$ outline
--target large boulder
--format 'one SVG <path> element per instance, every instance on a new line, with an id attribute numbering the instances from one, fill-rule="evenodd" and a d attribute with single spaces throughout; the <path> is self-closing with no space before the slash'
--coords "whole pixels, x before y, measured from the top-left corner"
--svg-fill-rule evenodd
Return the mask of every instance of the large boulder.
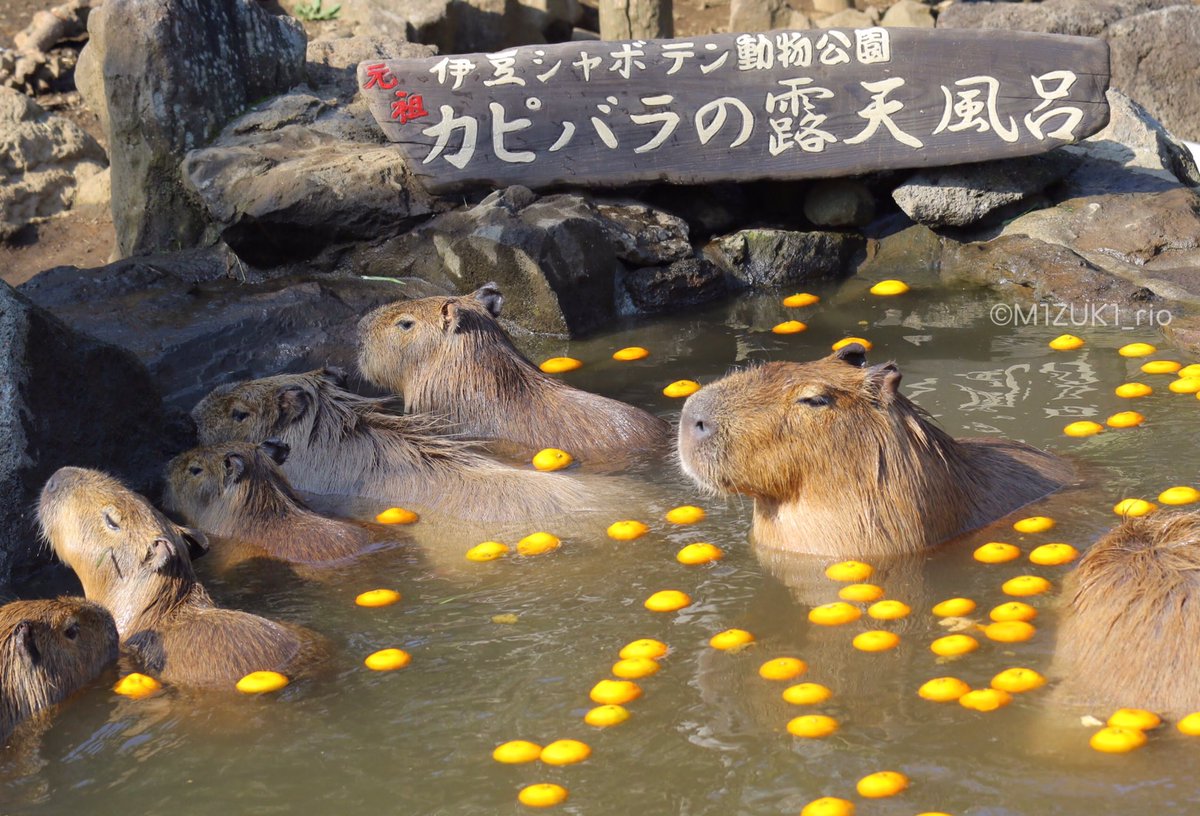
<path id="1" fill-rule="evenodd" d="M 271 15 L 255 0 L 109 0 L 90 14 L 89 39 L 77 69 L 77 82 L 90 108 L 98 113 L 107 130 L 112 168 L 112 209 L 119 253 L 125 256 L 192 246 L 204 239 L 206 223 L 197 200 L 181 185 L 179 166 L 185 152 L 208 143 L 226 123 L 256 101 L 284 92 L 304 78 L 306 37 L 300 25 L 289 17 Z"/>
<path id="2" fill-rule="evenodd" d="M 39 553 L 46 557 L 36 531 L 36 501 L 45 480 L 59 467 L 71 465 L 99 468 L 127 480 L 136 490 L 151 491 L 168 452 L 162 403 L 149 373 L 132 354 L 77 332 L 0 281 L 0 367 L 0 587 L 8 587 L 11 580 L 34 565 Z"/>
<path id="3" fill-rule="evenodd" d="M 14 90 L 0 87 L 0 242 L 8 239 L 27 224 L 43 220 L 71 207 L 79 183 L 100 172 L 106 163 L 103 150 L 90 136 L 66 117 L 48 113 L 26 96 Z"/>
<path id="4" fill-rule="evenodd" d="M 979 28 L 1013 30 L 1088 36 L 1102 36 L 1110 25 L 1126 17 L 1180 4 L 1181 0 L 1045 0 L 1035 3 L 999 2 L 955 2 L 939 14 L 936 25 L 940 28 Z"/>
<path id="5" fill-rule="evenodd" d="M 1177 5 L 1172 7 L 1124 19 L 1109 27 L 1107 37 L 1110 46 L 1113 84 L 1151 112 L 1170 132 L 1183 139 L 1200 140 L 1200 84 L 1196 81 L 1200 71 L 1200 5 Z"/>
<path id="6" fill-rule="evenodd" d="M 711 261 L 702 257 L 688 257 L 664 266 L 651 266 L 628 271 L 620 278 L 620 289 L 623 299 L 621 311 L 627 314 L 648 315 L 674 311 L 720 299 L 729 292 L 723 271 Z"/>
<path id="7" fill-rule="evenodd" d="M 732 289 L 768 290 L 811 281 L 834 280 L 852 271 L 852 262 L 865 246 L 862 236 L 850 233 L 815 231 L 795 231 L 776 229 L 747 229 L 715 239 L 706 249 L 706 254 L 726 272 Z"/>

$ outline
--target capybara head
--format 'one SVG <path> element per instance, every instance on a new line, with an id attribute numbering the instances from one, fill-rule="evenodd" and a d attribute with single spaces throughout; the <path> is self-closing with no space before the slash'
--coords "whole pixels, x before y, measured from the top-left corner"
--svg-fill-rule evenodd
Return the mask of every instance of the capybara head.
<path id="1" fill-rule="evenodd" d="M 238 529 L 238 519 L 248 514 L 268 520 L 279 515 L 279 498 L 289 507 L 297 505 L 298 501 L 280 467 L 286 460 L 291 448 L 280 440 L 273 438 L 260 443 L 230 442 L 199 447 L 179 455 L 168 464 L 165 503 L 169 510 L 182 514 L 187 522 L 216 535 L 230 535 Z"/>
<path id="2" fill-rule="evenodd" d="M 220 386 L 202 399 L 192 411 L 201 446 L 233 441 L 260 443 L 272 438 L 283 436 L 290 429 L 302 423 L 314 424 L 322 401 L 320 392 L 331 386 L 340 390 L 346 387 L 345 372 L 332 366 L 300 374 L 284 374 Z"/>
<path id="3" fill-rule="evenodd" d="M 405 394 L 406 386 L 421 367 L 429 365 L 464 337 L 478 337 L 482 332 L 508 348 L 510 343 L 495 318 L 500 314 L 504 298 L 495 283 L 487 283 L 469 295 L 453 297 L 434 297 L 396 302 L 379 307 L 362 318 L 358 325 L 359 366 L 363 375 L 373 383 Z"/>
<path id="4" fill-rule="evenodd" d="M 1126 519 L 1095 543 L 1064 582 L 1063 601 L 1055 655 L 1055 673 L 1062 676 L 1064 689 L 1077 702 L 1115 707 L 1135 706 L 1174 716 L 1200 709 L 1200 686 L 1195 679 L 1200 672 L 1200 513 L 1160 510 L 1148 516 Z"/>
<path id="5" fill-rule="evenodd" d="M 65 597 L 51 600 L 16 601 L 0 607 L 0 739 L 6 738 L 13 726 L 34 712 L 58 703 L 93 679 L 118 656 L 118 633 L 112 617 L 101 605 L 79 598 Z"/>
<path id="6" fill-rule="evenodd" d="M 81 581 L 87 597 L 107 607 L 115 619 L 119 631 L 125 636 L 129 623 L 149 609 L 175 603 L 197 582 L 190 561 L 207 550 L 208 542 L 202 533 L 172 523 L 143 497 L 127 488 L 117 479 L 94 470 L 66 466 L 55 472 L 43 487 L 38 510 L 42 532 L 60 559 L 72 568 Z"/>

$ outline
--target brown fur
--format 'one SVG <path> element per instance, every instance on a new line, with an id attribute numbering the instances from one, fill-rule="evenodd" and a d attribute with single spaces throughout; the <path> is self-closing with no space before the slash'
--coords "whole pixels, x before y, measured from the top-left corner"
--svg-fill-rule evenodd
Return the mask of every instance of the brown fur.
<path id="1" fill-rule="evenodd" d="M 295 489 L 312 494 L 371 497 L 398 504 L 414 504 L 481 521 L 510 520 L 552 516 L 588 508 L 594 499 L 580 481 L 568 475 L 519 470 L 486 458 L 470 443 L 442 434 L 438 423 L 427 415 L 398 415 L 385 412 L 386 400 L 364 398 L 343 389 L 340 372 L 326 369 L 301 374 L 277 376 L 223 386 L 210 393 L 193 411 L 202 444 L 213 444 L 235 440 L 256 443 L 275 437 L 287 444 L 292 451 L 282 469 Z"/>
<path id="2" fill-rule="evenodd" d="M 60 468 L 44 486 L 39 505 L 39 518 L 44 534 L 61 560 L 76 572 L 88 598 L 109 608 L 122 640 L 145 672 L 177 685 L 230 690 L 239 678 L 254 670 L 272 670 L 294 674 L 315 652 L 317 637 L 302 629 L 238 611 L 219 608 L 196 579 L 188 553 L 189 543 L 204 542 L 203 535 L 171 523 L 142 497 L 103 473 L 79 468 Z"/>
<path id="3" fill-rule="evenodd" d="M 118 658 L 118 635 L 112 616 L 100 605 L 78 598 L 64 597 L 60 599 L 16 601 L 0 607 L 0 744 L 7 741 L 15 726 L 37 712 L 47 709 L 63 700 L 99 675 L 103 669 Z"/>
<path id="4" fill-rule="evenodd" d="M 1166 716 L 1179 716 L 1200 709 L 1200 650 L 1200 512 L 1163 511 L 1144 517 L 1127 519 L 1103 536 L 1086 553 L 1064 583 L 1063 600 L 1052 674 L 1063 679 L 1056 692 L 1073 702 L 1114 708 L 1124 706 L 1145 708 Z"/>
<path id="5" fill-rule="evenodd" d="M 398 302 L 378 308 L 359 321 L 359 366 L 366 379 L 403 396 L 407 411 L 445 415 L 459 431 L 477 437 L 502 440 L 535 450 L 547 447 L 562 448 L 578 458 L 596 460 L 659 449 L 669 442 L 669 424 L 633 406 L 574 388 L 542 372 L 521 354 L 496 320 L 503 298 L 494 284 L 487 284 L 469 296 L 435 297 Z"/>
<path id="6" fill-rule="evenodd" d="M 1073 470 L 1065 461 L 1021 443 L 995 439 L 954 440 L 897 390 L 901 375 L 893 364 L 866 367 L 864 348 L 855 343 L 826 358 L 806 363 L 772 363 L 735 373 L 698 391 L 683 406 L 678 446 L 684 471 L 700 485 L 716 492 L 739 493 L 754 497 L 754 539 L 764 546 L 838 557 L 882 557 L 910 554 L 991 522 L 1072 482 Z"/>

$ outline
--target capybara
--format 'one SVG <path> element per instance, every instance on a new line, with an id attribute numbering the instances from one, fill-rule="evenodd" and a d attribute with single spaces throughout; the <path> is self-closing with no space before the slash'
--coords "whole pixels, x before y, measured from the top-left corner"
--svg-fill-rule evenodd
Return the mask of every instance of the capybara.
<path id="1" fill-rule="evenodd" d="M 345 390 L 342 372 L 328 368 L 302 374 L 280 375 L 218 387 L 192 410 L 202 445 L 234 441 L 257 443 L 277 437 L 291 448 L 283 470 L 295 490 L 318 495 L 373 497 L 391 503 L 420 505 L 465 518 L 491 522 L 553 516 L 589 508 L 597 500 L 579 479 L 568 475 L 516 469 L 485 457 L 470 443 L 444 434 L 438 422 L 427 415 L 399 415 L 385 411 L 388 400 L 366 398 Z"/>
<path id="2" fill-rule="evenodd" d="M 232 690 L 237 680 L 255 670 L 275 670 L 291 676 L 303 669 L 318 652 L 319 638 L 306 630 L 239 611 L 219 608 L 196 578 L 188 552 L 188 540 L 203 540 L 200 534 L 171 523 L 146 500 L 113 478 L 94 470 L 68 467 L 56 471 L 42 489 L 38 511 L 42 532 L 60 559 L 76 572 L 88 598 L 105 606 L 113 615 L 122 642 L 144 672 L 181 686 Z"/>
<path id="3" fill-rule="evenodd" d="M 0 607 L 0 745 L 6 742 L 16 726 L 34 714 L 57 704 L 94 679 L 117 658 L 119 638 L 112 616 L 101 605 L 79 598 L 64 597 L 56 599 L 15 601 Z"/>
<path id="4" fill-rule="evenodd" d="M 901 375 L 894 363 L 867 366 L 865 348 L 855 342 L 820 360 L 805 363 L 775 362 L 736 372 L 701 389 L 687 400 L 682 413 L 678 442 L 683 470 L 701 486 L 717 492 L 745 494 L 754 498 L 753 538 L 763 546 L 837 557 L 883 557 L 913 553 L 995 520 L 1074 481 L 1073 468 L 1064 460 L 1021 443 L 989 438 L 954 440 L 899 391 Z"/>
<path id="5" fill-rule="evenodd" d="M 1200 559 L 1200 513 L 1160 510 L 1146 517 L 1127 518 L 1096 542 L 1064 581 L 1057 642 L 1051 675 L 1062 679 L 1054 693 L 1062 701 L 1102 707 L 1097 714 L 1119 707 L 1145 708 L 1166 716 L 1180 716 L 1200 709 Z"/>
<path id="6" fill-rule="evenodd" d="M 290 452 L 288 445 L 272 438 L 259 444 L 232 442 L 195 448 L 176 457 L 167 467 L 166 509 L 182 514 L 185 520 L 219 541 L 213 543 L 213 551 L 224 567 L 255 558 L 276 559 L 300 564 L 333 565 L 382 546 L 365 525 L 324 517 L 308 508 L 295 493 L 281 469 Z"/>
<path id="7" fill-rule="evenodd" d="M 492 282 L 469 295 L 457 297 L 434 297 L 390 303 L 369 313 L 359 323 L 359 368 L 370 382 L 403 396 L 406 412 L 428 412 L 447 417 L 458 431 L 476 437 L 506 441 L 535 450 L 548 447 L 564 449 L 580 459 L 602 461 L 664 448 L 669 442 L 670 427 L 666 422 L 634 406 L 571 387 L 541 371 L 517 350 L 497 320 L 504 297 Z"/>

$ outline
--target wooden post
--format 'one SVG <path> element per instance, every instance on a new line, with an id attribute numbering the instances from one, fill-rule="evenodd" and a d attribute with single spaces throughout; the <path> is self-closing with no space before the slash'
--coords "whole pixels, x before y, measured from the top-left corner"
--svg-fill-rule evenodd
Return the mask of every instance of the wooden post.
<path id="1" fill-rule="evenodd" d="M 600 35 L 603 40 L 626 40 L 668 38 L 673 37 L 673 0 L 599 0 Z"/>

